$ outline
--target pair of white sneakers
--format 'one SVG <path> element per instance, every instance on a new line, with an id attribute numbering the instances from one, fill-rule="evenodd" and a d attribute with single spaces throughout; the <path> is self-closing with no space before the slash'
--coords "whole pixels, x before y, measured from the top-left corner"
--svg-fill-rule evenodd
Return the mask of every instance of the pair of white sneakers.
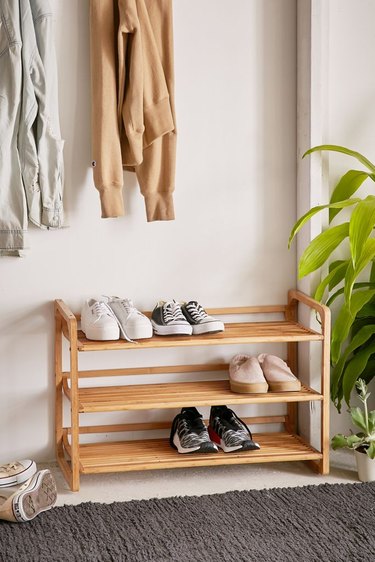
<path id="1" fill-rule="evenodd" d="M 103 296 L 99 298 L 90 298 L 86 300 L 81 312 L 81 329 L 85 334 L 87 339 L 103 341 L 112 340 L 117 340 L 121 338 L 131 341 L 142 339 L 151 338 L 153 334 L 153 328 L 150 320 L 135 307 L 132 301 L 126 298 L 112 297 Z"/>
<path id="2" fill-rule="evenodd" d="M 33 460 L 27 459 L 26 460 L 14 461 L 6 464 L 0 465 L 0 519 L 12 522 L 26 522 L 31 520 L 40 513 L 49 509 L 54 506 L 57 498 L 57 491 L 55 481 L 50 471 L 46 469 L 38 471 L 36 464 Z M 16 490 L 10 490 L 11 487 L 16 487 Z"/>

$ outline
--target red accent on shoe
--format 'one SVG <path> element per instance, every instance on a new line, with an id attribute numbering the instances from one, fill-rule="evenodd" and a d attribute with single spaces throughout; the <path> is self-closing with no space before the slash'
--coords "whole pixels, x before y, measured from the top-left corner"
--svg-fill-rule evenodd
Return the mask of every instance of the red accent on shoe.
<path id="1" fill-rule="evenodd" d="M 215 432 L 211 426 L 209 426 L 208 429 L 209 434 L 211 441 L 219 445 L 220 445 L 221 441 L 221 439 L 219 435 Z"/>

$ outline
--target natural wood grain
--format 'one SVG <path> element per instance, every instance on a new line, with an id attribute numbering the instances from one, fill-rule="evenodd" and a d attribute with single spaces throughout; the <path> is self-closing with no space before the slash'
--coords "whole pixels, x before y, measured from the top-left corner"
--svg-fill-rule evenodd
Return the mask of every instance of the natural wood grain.
<path id="1" fill-rule="evenodd" d="M 308 445 L 298 436 L 282 433 L 254 434 L 254 440 L 260 443 L 261 449 L 257 451 L 209 454 L 205 455 L 181 454 L 171 448 L 167 439 L 143 440 L 122 442 L 86 444 L 80 446 L 80 456 L 83 473 L 113 472 L 139 470 L 143 470 L 200 466 L 258 463 L 274 461 L 280 462 L 285 461 L 318 460 L 323 455 Z"/>
<path id="2" fill-rule="evenodd" d="M 330 320 L 329 309 L 298 291 L 288 292 L 288 305 L 281 305 L 206 309 L 210 315 L 279 314 L 285 319 L 259 322 L 227 322 L 223 333 L 187 337 L 181 336 L 155 337 L 134 343 L 123 340 L 104 342 L 87 340 L 78 327 L 79 315 L 75 315 L 60 298 L 55 301 L 56 324 L 55 329 L 56 423 L 56 452 L 58 462 L 71 489 L 79 490 L 79 473 L 142 470 L 188 466 L 207 466 L 213 464 L 234 464 L 305 460 L 321 473 L 329 471 L 329 348 Z M 176 373 L 228 371 L 228 365 L 224 363 L 197 365 L 187 365 L 78 371 L 78 352 L 83 351 L 95 351 L 196 346 L 282 342 L 287 344 L 287 361 L 293 372 L 297 373 L 297 342 L 322 341 L 322 369 L 321 394 L 303 385 L 300 392 L 269 393 L 253 395 L 231 393 L 228 380 L 167 383 L 147 385 L 132 385 L 79 388 L 79 378 Z M 79 412 L 103 412 L 157 408 L 179 408 L 187 405 L 242 404 L 263 403 L 287 403 L 287 416 L 262 416 L 245 418 L 246 423 L 284 423 L 289 432 L 261 434 L 253 437 L 261 443 L 261 451 L 211 455 L 180 455 L 170 448 L 167 440 L 152 440 L 79 444 L 79 434 L 130 431 L 144 431 L 169 428 L 170 421 L 110 425 L 80 426 Z M 297 403 L 313 400 L 323 401 L 321 420 L 321 452 L 315 450 L 295 434 Z M 321 315 L 322 333 L 318 333 L 299 324 L 297 320 L 297 303 L 301 303 L 317 311 Z M 62 334 L 70 341 L 69 370 L 62 373 Z M 64 393 L 70 401 L 71 411 L 69 427 L 62 428 L 62 400 Z"/>
<path id="3" fill-rule="evenodd" d="M 156 422 L 145 422 L 122 424 L 88 426 L 81 426 L 79 430 L 80 435 L 87 434 L 138 431 L 163 430 L 171 428 L 171 420 L 166 421 Z M 241 418 L 246 424 L 250 426 L 258 424 L 281 424 L 285 422 L 285 416 L 281 415 L 272 415 L 270 416 L 265 416 L 243 417 Z M 66 428 L 67 436 L 71 433 L 70 428 Z M 203 422 L 208 426 L 208 418 Z"/>
<path id="4" fill-rule="evenodd" d="M 228 363 L 209 363 L 205 364 L 176 365 L 153 367 L 120 368 L 114 369 L 88 370 L 78 372 L 79 378 L 92 378 L 97 377 L 120 376 L 149 375 L 154 375 L 176 373 L 205 372 L 228 371 L 229 367 Z M 70 378 L 70 372 L 63 372 L 63 378 Z"/>
<path id="5" fill-rule="evenodd" d="M 296 322 L 281 321 L 277 322 L 253 322 L 231 323 L 225 324 L 225 331 L 220 333 L 189 336 L 154 336 L 148 339 L 142 340 L 132 343 L 125 340 L 105 341 L 97 341 L 87 340 L 82 331 L 78 331 L 78 341 L 77 343 L 79 351 L 98 351 L 122 349 L 134 349 L 176 347 L 239 344 L 265 342 L 263 343 L 278 342 L 303 341 L 318 341 L 323 339 L 322 335 L 301 325 Z"/>
<path id="6" fill-rule="evenodd" d="M 252 404 L 290 402 L 302 402 L 314 400 L 322 400 L 322 395 L 305 386 L 299 392 L 270 392 L 259 394 L 241 394 L 231 392 L 228 379 L 219 381 L 200 381 L 176 383 L 167 383 L 121 386 L 96 387 L 82 388 L 78 390 L 79 413 L 102 412 L 130 410 L 142 410 L 156 408 L 180 408 L 186 406 L 205 406 L 225 404 L 231 405 L 240 404 Z M 70 397 L 72 393 L 70 391 L 68 395 Z"/>

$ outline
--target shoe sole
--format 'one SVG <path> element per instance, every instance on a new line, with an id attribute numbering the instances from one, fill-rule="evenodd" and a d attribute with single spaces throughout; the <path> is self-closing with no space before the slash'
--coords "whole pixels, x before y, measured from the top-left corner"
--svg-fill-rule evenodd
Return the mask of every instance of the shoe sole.
<path id="1" fill-rule="evenodd" d="M 268 389 L 268 383 L 239 383 L 235 381 L 230 380 L 230 388 L 232 392 L 245 394 L 247 393 L 251 394 L 252 393 L 267 393 Z"/>
<path id="2" fill-rule="evenodd" d="M 16 474 L 12 476 L 0 479 L 0 487 L 12 487 L 10 486 L 21 484 L 25 482 L 29 479 L 36 473 L 37 469 L 35 462 L 31 460 L 31 464 L 24 469 L 23 471 Z"/>
<path id="3" fill-rule="evenodd" d="M 226 446 L 222 438 L 220 438 L 218 434 L 213 430 L 211 426 L 209 426 L 208 431 L 212 442 L 218 447 L 219 447 L 226 453 L 245 451 L 254 450 L 260 450 L 260 445 L 250 439 L 242 442 L 241 444 L 231 447 Z"/>
<path id="4" fill-rule="evenodd" d="M 207 333 L 216 333 L 223 332 L 224 330 L 224 324 L 220 321 L 216 321 L 214 322 L 209 322 L 200 324 L 192 325 L 192 331 L 194 335 L 201 335 Z"/>
<path id="5" fill-rule="evenodd" d="M 31 520 L 40 513 L 49 509 L 55 504 L 57 497 L 57 491 L 54 479 L 50 471 L 47 469 L 38 472 L 32 477 L 26 489 L 15 496 L 13 500 L 13 509 L 14 515 L 18 522 L 25 522 Z"/>
<path id="6" fill-rule="evenodd" d="M 128 338 L 132 340 L 144 339 L 148 339 L 152 337 L 153 333 L 153 329 L 151 325 L 148 326 L 132 328 L 123 328 Z M 122 339 L 126 339 L 121 332 L 120 338 Z"/>
<path id="7" fill-rule="evenodd" d="M 301 389 L 301 382 L 297 379 L 294 381 L 272 382 L 268 381 L 270 391 L 275 392 L 279 392 L 300 391 Z"/>
<path id="8" fill-rule="evenodd" d="M 195 447 L 187 448 L 182 447 L 180 440 L 177 433 L 175 433 L 171 444 L 180 454 L 193 453 L 197 454 L 212 453 L 217 453 L 218 451 L 216 444 L 211 442 L 207 442 L 201 443 L 199 447 Z"/>
<path id="9" fill-rule="evenodd" d="M 99 341 L 106 341 L 119 340 L 120 336 L 120 332 L 118 328 L 117 329 L 110 329 L 105 331 L 101 330 L 86 329 L 86 331 L 82 326 L 82 330 L 88 340 Z"/>
<path id="10" fill-rule="evenodd" d="M 155 334 L 160 336 L 165 335 L 192 335 L 193 332 L 191 324 L 184 325 L 184 324 L 179 325 L 175 325 L 165 326 L 157 324 L 151 320 L 153 328 Z"/>

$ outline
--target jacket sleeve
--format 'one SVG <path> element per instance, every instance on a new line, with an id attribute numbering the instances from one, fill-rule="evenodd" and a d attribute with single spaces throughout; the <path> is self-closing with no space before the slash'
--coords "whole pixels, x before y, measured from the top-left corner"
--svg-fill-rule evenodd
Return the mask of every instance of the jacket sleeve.
<path id="1" fill-rule="evenodd" d="M 168 89 L 161 60 L 145 4 L 143 0 L 119 0 L 120 19 L 118 41 L 119 63 L 119 116 L 120 128 L 125 132 L 122 137 L 123 155 L 123 164 L 127 167 L 133 167 L 139 165 L 143 160 L 144 156 L 143 151 L 157 139 L 174 129 L 174 123 L 170 103 Z"/>
<path id="2" fill-rule="evenodd" d="M 30 5 L 32 10 L 34 39 L 37 45 L 31 65 L 31 78 L 33 82 L 38 103 L 38 109 L 35 126 L 36 136 L 36 146 L 39 172 L 38 176 L 41 200 L 40 217 L 33 217 L 31 208 L 30 219 L 41 227 L 58 228 L 63 225 L 63 196 L 64 174 L 63 149 L 64 142 L 61 138 L 59 118 L 57 67 L 54 43 L 53 28 L 53 16 L 49 4 L 46 0 L 31 0 Z"/>
<path id="3" fill-rule="evenodd" d="M 124 207 L 122 194 L 123 176 L 120 135 L 118 119 L 117 74 L 117 51 L 115 39 L 117 35 L 118 23 L 118 12 L 116 12 L 116 3 L 112 0 L 90 0 L 90 35 L 91 69 L 92 101 L 91 111 L 92 119 L 92 148 L 94 181 L 100 195 L 102 218 L 115 217 L 124 215 Z"/>

